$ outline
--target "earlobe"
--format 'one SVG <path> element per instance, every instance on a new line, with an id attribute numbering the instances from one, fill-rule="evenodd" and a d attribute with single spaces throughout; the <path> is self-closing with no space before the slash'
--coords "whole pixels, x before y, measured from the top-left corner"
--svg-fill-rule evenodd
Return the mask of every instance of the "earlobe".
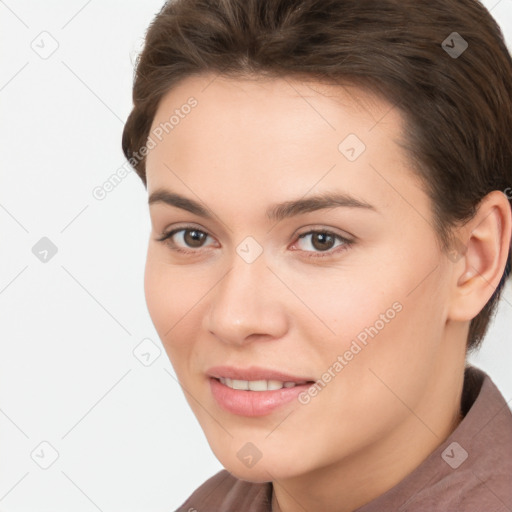
<path id="1" fill-rule="evenodd" d="M 505 269 L 510 248 L 512 219 L 511 208 L 507 197 L 503 192 L 495 190 L 490 193 L 481 201 L 476 214 L 462 229 L 458 236 L 465 241 L 465 249 L 460 261 L 456 262 L 454 278 L 455 282 L 453 292 L 449 318 L 453 320 L 466 321 L 473 319 L 483 308 L 491 297 L 498 285 Z"/>

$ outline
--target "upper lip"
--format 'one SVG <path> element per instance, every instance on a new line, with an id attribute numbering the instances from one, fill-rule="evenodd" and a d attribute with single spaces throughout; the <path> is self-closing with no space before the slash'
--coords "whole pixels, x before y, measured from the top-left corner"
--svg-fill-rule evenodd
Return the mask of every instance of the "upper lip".
<path id="1" fill-rule="evenodd" d="M 210 377 L 221 378 L 221 377 L 239 380 L 253 381 L 258 380 L 275 380 L 283 382 L 305 382 L 314 381 L 315 379 L 305 376 L 300 376 L 288 374 L 283 372 L 256 366 L 252 366 L 247 368 L 239 368 L 227 366 L 215 366 L 208 369 L 207 373 Z"/>

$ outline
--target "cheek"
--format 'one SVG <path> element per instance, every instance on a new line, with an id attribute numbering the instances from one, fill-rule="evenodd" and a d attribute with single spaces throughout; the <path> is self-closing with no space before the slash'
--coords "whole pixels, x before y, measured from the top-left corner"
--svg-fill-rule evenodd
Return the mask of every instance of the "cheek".
<path id="1" fill-rule="evenodd" d="M 169 306 L 169 288 L 166 282 L 166 274 L 161 272 L 161 265 L 158 264 L 155 257 L 148 251 L 145 268 L 144 279 L 144 288 L 145 298 L 149 314 L 160 337 L 164 341 L 162 335 L 164 332 L 164 322 L 167 330 L 172 325 L 167 315 L 172 312 L 173 308 Z M 167 321 L 163 321 L 167 318 Z"/>
<path id="2" fill-rule="evenodd" d="M 439 352 L 444 323 L 443 311 L 445 298 L 441 269 L 433 270 L 436 266 L 434 255 L 429 256 L 423 253 L 423 257 L 410 255 L 397 266 L 396 258 L 380 266 L 377 270 L 361 272 L 353 267 L 329 282 L 317 281 L 318 285 L 308 296 L 308 305 L 317 313 L 322 322 L 309 315 L 310 337 L 316 340 L 316 349 L 326 372 L 330 367 L 336 375 L 344 374 L 344 385 L 350 388 L 350 395 L 359 396 L 362 388 L 371 393 L 387 390 L 374 374 L 384 377 L 387 383 L 399 389 L 406 387 L 408 382 L 425 383 L 436 362 Z M 313 325 L 321 336 L 315 335 Z M 344 358 L 340 363 L 338 356 Z"/>
<path id="3" fill-rule="evenodd" d="M 440 275 L 431 275 L 432 280 L 423 284 L 411 293 L 410 278 L 402 277 L 399 288 L 391 290 L 380 298 L 376 296 L 373 302 L 368 302 L 360 308 L 363 312 L 352 311 L 354 320 L 346 317 L 351 326 L 351 335 L 340 339 L 337 344 L 337 354 L 344 356 L 344 363 L 329 398 L 334 403 L 344 403 L 350 411 L 354 412 L 368 428 L 367 434 L 371 435 L 371 417 L 382 417 L 390 426 L 404 411 L 399 399 L 413 407 L 424 392 L 439 363 L 443 329 L 443 296 L 434 294 Z M 337 358 L 330 356 L 331 365 Z M 364 342 L 360 342 L 362 333 Z"/>
<path id="4" fill-rule="evenodd" d="M 341 265 L 339 269 L 324 269 L 312 277 L 295 276 L 295 281 L 290 279 L 287 283 L 293 283 L 292 289 L 301 302 L 293 301 L 294 315 L 303 330 L 307 328 L 312 340 L 322 340 L 323 347 L 343 352 L 357 336 L 364 340 L 365 330 L 376 323 L 379 330 L 383 327 L 380 315 L 387 314 L 387 320 L 392 319 L 396 313 L 393 304 L 401 297 L 396 281 L 392 279 L 382 280 L 381 276 L 359 267 L 345 268 Z"/>
<path id="5" fill-rule="evenodd" d="M 198 288 L 199 284 L 195 286 L 190 286 L 190 280 L 182 268 L 178 267 L 173 268 L 168 264 L 159 260 L 158 256 L 149 251 L 146 262 L 144 278 L 144 288 L 145 298 L 149 314 L 163 344 L 168 352 L 170 348 L 177 346 L 180 340 L 189 339 L 183 331 L 186 327 L 187 323 L 183 321 L 189 315 L 194 315 L 194 305 L 198 303 L 202 294 Z"/>

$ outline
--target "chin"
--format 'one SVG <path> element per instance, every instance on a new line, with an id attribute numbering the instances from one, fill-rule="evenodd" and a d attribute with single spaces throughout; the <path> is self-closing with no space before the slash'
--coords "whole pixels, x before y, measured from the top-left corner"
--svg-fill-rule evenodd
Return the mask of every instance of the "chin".
<path id="1" fill-rule="evenodd" d="M 238 479 L 254 483 L 263 483 L 271 481 L 276 476 L 272 470 L 270 475 L 263 466 L 259 467 L 261 462 L 261 460 L 257 465 L 251 468 L 246 468 L 240 467 L 240 464 L 235 464 L 235 468 L 230 465 L 223 465 L 226 470 Z"/>
<path id="2" fill-rule="evenodd" d="M 243 480 L 255 483 L 262 483 L 274 480 L 284 480 L 296 476 L 301 473 L 298 467 L 293 463 L 289 463 L 277 454 L 274 454 L 274 457 L 267 458 L 263 457 L 251 467 L 245 467 L 243 462 L 239 461 L 237 456 L 228 460 L 219 459 L 224 468 L 237 478 Z M 290 469 L 290 464 L 293 464 L 293 469 Z"/>

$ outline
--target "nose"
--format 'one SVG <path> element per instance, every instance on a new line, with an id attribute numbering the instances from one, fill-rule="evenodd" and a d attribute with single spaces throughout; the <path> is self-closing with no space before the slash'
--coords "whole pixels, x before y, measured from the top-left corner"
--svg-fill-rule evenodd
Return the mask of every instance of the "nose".
<path id="1" fill-rule="evenodd" d="M 287 318 L 284 304 L 287 299 L 285 287 L 268 267 L 266 261 L 262 255 L 253 262 L 249 264 L 236 254 L 232 266 L 209 295 L 210 303 L 206 314 L 203 318 L 203 327 L 212 333 L 222 342 L 234 345 L 243 345 L 261 338 L 273 339 L 282 337 L 287 330 Z"/>

